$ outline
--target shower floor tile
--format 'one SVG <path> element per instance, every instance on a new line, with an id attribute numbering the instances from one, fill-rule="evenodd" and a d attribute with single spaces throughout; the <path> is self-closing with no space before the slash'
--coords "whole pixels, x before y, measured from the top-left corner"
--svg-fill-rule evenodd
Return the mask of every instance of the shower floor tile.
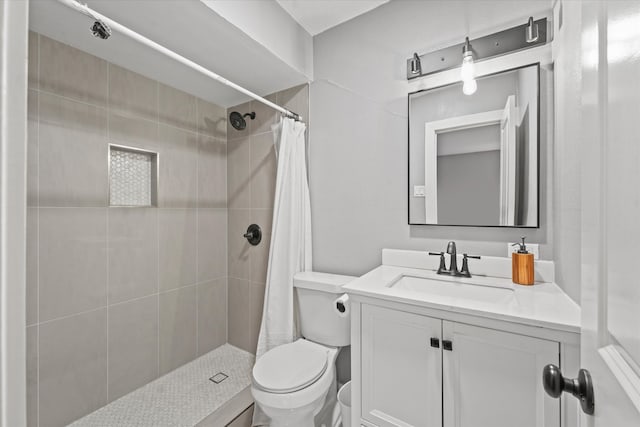
<path id="1" fill-rule="evenodd" d="M 230 420 L 251 404 L 249 388 L 251 381 L 251 372 L 256 356 L 231 345 L 226 344 L 138 389 L 69 425 L 75 427 L 109 427 L 113 426 L 142 427 L 192 427 L 200 425 L 224 425 L 224 421 L 216 422 L 216 418 L 226 418 Z M 241 407 L 240 412 L 233 414 L 222 414 L 227 407 Z M 244 402 L 230 402 L 239 399 Z M 216 417 L 216 412 L 220 412 L 220 417 Z"/>

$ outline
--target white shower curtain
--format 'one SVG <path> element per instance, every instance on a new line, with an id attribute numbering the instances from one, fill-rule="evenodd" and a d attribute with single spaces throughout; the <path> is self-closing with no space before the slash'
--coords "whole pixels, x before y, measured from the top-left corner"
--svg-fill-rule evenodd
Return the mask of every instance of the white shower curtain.
<path id="1" fill-rule="evenodd" d="M 298 336 L 297 315 L 293 293 L 293 276 L 298 272 L 312 270 L 311 210 L 307 176 L 305 134 L 307 125 L 284 117 L 279 123 L 273 126 L 275 147 L 277 155 L 277 171 L 272 230 L 262 320 L 256 354 L 256 360 L 269 350 L 280 345 L 292 342 Z M 262 412 L 255 406 L 253 426 L 267 425 L 268 421 Z"/>
<path id="2" fill-rule="evenodd" d="M 272 231 L 262 319 L 256 355 L 257 360 L 267 351 L 277 346 L 291 342 L 299 335 L 296 322 L 297 312 L 294 301 L 293 288 L 293 277 L 298 272 L 312 270 L 311 216 L 309 190 L 307 178 L 305 137 L 306 125 L 284 117 L 278 124 L 273 126 L 275 144 L 277 155 L 277 172 Z M 265 425 L 264 415 L 255 407 L 254 418 L 254 425 Z"/>

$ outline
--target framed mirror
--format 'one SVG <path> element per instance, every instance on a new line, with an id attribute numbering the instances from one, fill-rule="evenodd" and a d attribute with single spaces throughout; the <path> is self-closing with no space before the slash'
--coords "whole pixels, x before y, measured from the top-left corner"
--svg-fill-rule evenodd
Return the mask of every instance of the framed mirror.
<path id="1" fill-rule="evenodd" d="M 462 82 L 414 92 L 408 95 L 409 117 L 409 224 L 538 228 L 539 224 L 539 64 L 534 64 L 477 78 L 477 91 L 471 95 L 462 94 Z"/>

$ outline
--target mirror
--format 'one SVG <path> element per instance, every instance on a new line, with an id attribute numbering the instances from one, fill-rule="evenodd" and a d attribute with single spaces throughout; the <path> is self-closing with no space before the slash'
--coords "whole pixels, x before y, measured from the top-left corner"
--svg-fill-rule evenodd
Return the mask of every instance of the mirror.
<path id="1" fill-rule="evenodd" d="M 514 227 L 539 227 L 539 137 L 539 63 L 494 74 L 477 79 L 478 90 L 471 96 L 463 95 L 461 82 L 441 87 L 409 93 L 409 224 Z"/>

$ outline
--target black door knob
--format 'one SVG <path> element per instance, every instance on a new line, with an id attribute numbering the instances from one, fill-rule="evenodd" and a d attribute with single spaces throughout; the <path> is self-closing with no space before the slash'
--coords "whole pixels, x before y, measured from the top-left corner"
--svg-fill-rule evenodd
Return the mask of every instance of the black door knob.
<path id="1" fill-rule="evenodd" d="M 570 379 L 563 377 L 561 370 L 553 364 L 549 364 L 544 367 L 542 376 L 544 389 L 552 398 L 559 398 L 564 391 L 571 394 L 580 400 L 582 410 L 589 415 L 593 415 L 595 407 L 593 386 L 590 374 L 587 370 L 583 369 L 579 370 L 578 378 L 574 379 Z"/>

